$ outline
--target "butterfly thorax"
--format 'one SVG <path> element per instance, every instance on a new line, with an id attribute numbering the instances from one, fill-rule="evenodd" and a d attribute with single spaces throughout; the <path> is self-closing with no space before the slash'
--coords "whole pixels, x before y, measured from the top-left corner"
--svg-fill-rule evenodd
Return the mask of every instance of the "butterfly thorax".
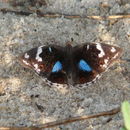
<path id="1" fill-rule="evenodd" d="M 67 80 L 68 84 L 73 84 L 73 59 L 72 61 L 73 57 L 73 52 L 72 54 L 73 50 L 73 46 L 72 48 L 71 44 L 67 44 L 65 48 L 65 55 L 67 56 L 64 56 L 68 58 L 65 59 L 65 63 L 67 63 L 65 65 L 67 78 L 68 82 Z"/>

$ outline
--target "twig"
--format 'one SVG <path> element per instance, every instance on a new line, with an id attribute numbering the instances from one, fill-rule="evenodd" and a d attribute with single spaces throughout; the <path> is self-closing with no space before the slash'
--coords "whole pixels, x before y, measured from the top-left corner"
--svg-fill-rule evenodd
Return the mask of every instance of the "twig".
<path id="1" fill-rule="evenodd" d="M 45 128 L 54 127 L 58 125 L 61 125 L 74 122 L 88 119 L 95 118 L 102 116 L 114 115 L 115 114 L 119 112 L 120 112 L 120 108 L 118 106 L 118 108 L 110 110 L 111 111 L 107 111 L 95 114 L 83 116 L 73 117 L 68 119 L 64 119 L 59 121 L 56 121 L 48 123 L 38 126 L 40 128 Z"/>
<path id="2" fill-rule="evenodd" d="M 89 18 L 87 19 L 102 20 L 110 20 L 117 19 L 130 18 L 130 14 L 124 15 L 126 14 L 122 15 L 118 15 L 104 16 L 87 16 L 73 15 L 62 14 L 58 13 L 60 14 L 51 13 L 47 13 L 45 14 L 38 10 L 37 9 L 36 13 L 39 17 L 43 17 L 54 18 L 58 18 L 62 17 L 70 19 L 75 19 L 80 18 L 84 19 Z M 18 15 L 22 15 L 29 16 L 29 15 L 35 13 L 33 12 L 18 11 L 9 9 L 7 9 L 3 8 L 5 9 L 0 9 L 1 12 L 6 13 L 14 13 Z"/>
<path id="3" fill-rule="evenodd" d="M 97 118 L 103 116 L 108 116 L 116 114 L 119 112 L 120 112 L 120 107 L 113 109 L 109 111 L 102 112 L 95 114 L 83 116 L 74 117 L 70 118 L 57 121 L 47 123 L 40 125 L 39 125 L 36 127 L 0 127 L 0 130 L 40 130 L 44 128 L 46 128 L 55 127 L 59 125 L 63 125 L 74 122 L 88 119 Z"/>
<path id="4" fill-rule="evenodd" d="M 34 127 L 0 127 L 0 130 L 42 130 L 42 128 Z"/>
<path id="5" fill-rule="evenodd" d="M 13 13 L 19 15 L 23 15 L 28 16 L 33 13 L 29 12 L 21 11 L 19 11 L 8 9 L 2 8 L 4 9 L 0 9 L 1 12 L 4 13 Z"/>

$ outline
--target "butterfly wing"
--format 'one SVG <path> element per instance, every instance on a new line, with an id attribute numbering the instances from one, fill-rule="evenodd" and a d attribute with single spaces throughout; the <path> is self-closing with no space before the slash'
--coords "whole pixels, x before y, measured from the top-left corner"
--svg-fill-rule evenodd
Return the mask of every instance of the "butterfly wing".
<path id="1" fill-rule="evenodd" d="M 74 47 L 73 50 L 73 62 L 75 66 L 73 72 L 74 72 L 73 79 L 76 84 L 84 84 L 84 83 L 88 84 L 94 81 L 98 78 L 99 78 L 101 73 L 103 72 L 108 68 L 120 57 L 122 53 L 122 49 L 118 47 L 106 44 L 95 43 L 91 44 L 92 43 L 86 43 L 86 44 L 79 46 Z"/>
<path id="2" fill-rule="evenodd" d="M 24 67 L 29 68 L 33 70 L 39 75 L 43 77 L 48 80 L 45 81 L 51 81 L 48 83 L 53 84 L 51 83 L 65 84 L 67 82 L 66 73 L 65 75 L 64 65 L 65 53 L 63 48 L 59 46 L 54 45 L 50 45 L 48 46 L 42 46 L 35 48 L 32 49 L 26 52 L 21 56 L 19 58 L 20 63 L 22 63 Z"/>

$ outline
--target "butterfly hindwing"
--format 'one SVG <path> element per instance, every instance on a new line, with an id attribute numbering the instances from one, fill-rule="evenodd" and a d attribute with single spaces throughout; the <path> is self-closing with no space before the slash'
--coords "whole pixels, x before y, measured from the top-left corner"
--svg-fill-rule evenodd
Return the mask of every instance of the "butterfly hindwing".
<path id="1" fill-rule="evenodd" d="M 50 45 L 48 46 L 42 46 L 35 48 L 32 49 L 26 52 L 19 58 L 21 63 L 26 67 L 31 69 L 35 71 L 38 75 L 42 76 L 48 80 L 53 83 L 66 83 L 67 81 L 66 76 L 64 72 L 64 55 L 65 57 L 64 49 L 62 47 L 54 45 Z"/>
<path id="2" fill-rule="evenodd" d="M 77 85 L 78 84 L 82 84 L 86 83 L 88 84 L 96 80 L 96 78 L 99 78 L 101 73 L 105 71 L 106 69 L 110 67 L 111 64 L 121 56 L 122 50 L 121 48 L 115 46 L 104 44 L 96 43 L 92 44 L 90 43 L 86 43 L 86 44 L 79 46 L 74 47 L 73 50 L 73 58 L 76 70 L 75 68 L 75 72 L 74 79 Z M 81 65 L 81 61 L 83 62 Z M 80 63 L 80 67 L 79 65 Z"/>

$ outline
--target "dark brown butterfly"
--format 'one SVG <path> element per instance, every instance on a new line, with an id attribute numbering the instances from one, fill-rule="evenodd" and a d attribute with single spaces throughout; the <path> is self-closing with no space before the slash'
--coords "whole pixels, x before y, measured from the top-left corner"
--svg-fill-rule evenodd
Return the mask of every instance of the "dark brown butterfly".
<path id="1" fill-rule="evenodd" d="M 34 48 L 24 53 L 19 59 L 22 64 L 26 67 L 31 69 L 35 71 L 38 75 L 43 77 L 43 78 L 45 82 L 46 80 L 49 85 L 57 84 L 56 85 L 60 84 L 81 85 L 86 85 L 90 84 L 100 77 L 101 73 L 105 71 L 118 59 L 119 59 L 122 53 L 122 49 L 118 47 L 112 45 L 97 43 L 85 43 L 85 44 L 72 47 L 71 44 L 67 44 L 65 47 L 54 45 L 41 46 L 36 48 Z"/>

